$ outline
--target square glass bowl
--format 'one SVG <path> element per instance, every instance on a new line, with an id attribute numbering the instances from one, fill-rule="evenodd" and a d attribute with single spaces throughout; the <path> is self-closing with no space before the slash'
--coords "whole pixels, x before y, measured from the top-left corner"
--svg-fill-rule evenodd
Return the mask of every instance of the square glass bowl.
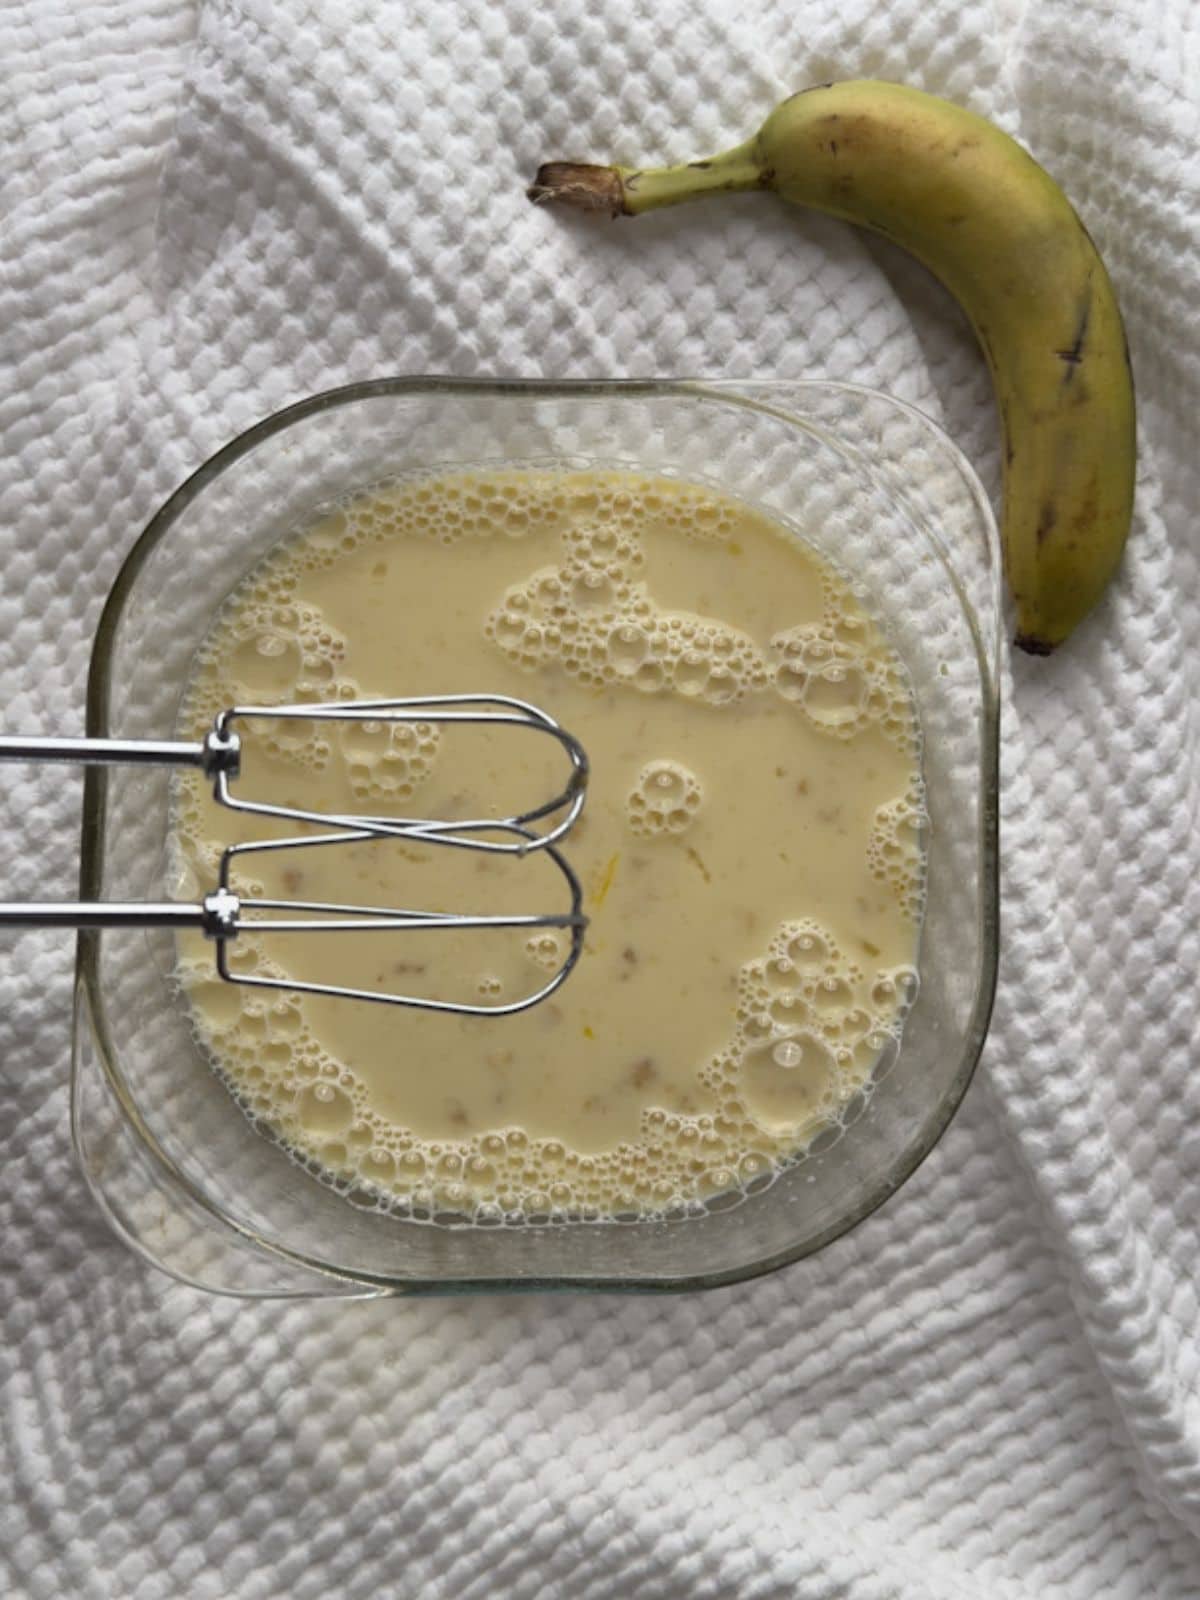
<path id="1" fill-rule="evenodd" d="M 89 735 L 169 739 L 194 652 L 222 599 L 271 546 L 336 498 L 398 474 L 472 466 L 618 466 L 710 484 L 774 515 L 861 583 L 911 672 L 923 731 L 929 827 L 927 898 L 919 960 L 920 988 L 893 1059 L 841 1128 L 819 1136 L 807 1157 L 760 1191 L 689 1217 L 488 1227 L 406 1220 L 357 1206 L 326 1188 L 250 1125 L 200 1054 L 170 980 L 174 952 L 171 934 L 87 931 L 79 935 L 72 1082 L 73 1141 L 92 1192 L 118 1234 L 150 1261 L 192 1285 L 239 1295 L 335 1295 L 527 1289 L 671 1290 L 723 1285 L 775 1269 L 820 1248 L 870 1213 L 902 1184 L 937 1141 L 962 1097 L 982 1047 L 994 992 L 997 939 L 997 686 L 1001 569 L 997 533 L 985 495 L 964 457 L 932 422 L 908 406 L 872 391 L 822 383 L 597 382 L 561 383 L 391 379 L 317 395 L 259 424 L 213 457 L 159 510 L 129 555 L 106 602 L 92 658 L 86 711 Z M 150 769 L 87 769 L 81 894 L 87 899 L 162 898 L 169 775 Z M 436 693 L 437 683 L 394 686 L 396 694 Z"/>

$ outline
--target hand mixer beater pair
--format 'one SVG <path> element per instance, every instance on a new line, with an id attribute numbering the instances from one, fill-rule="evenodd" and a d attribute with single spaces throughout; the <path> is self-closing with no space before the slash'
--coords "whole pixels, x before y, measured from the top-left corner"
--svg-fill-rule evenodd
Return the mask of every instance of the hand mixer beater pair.
<path id="1" fill-rule="evenodd" d="M 257 987 L 320 994 L 465 1015 L 502 1016 L 525 1011 L 558 990 L 579 960 L 586 926 L 580 881 L 558 846 L 583 812 L 588 774 L 588 760 L 582 745 L 541 708 L 503 695 L 453 695 L 262 707 L 235 706 L 220 713 L 201 742 L 0 737 L 0 760 L 111 765 L 162 765 L 198 769 L 212 782 L 215 800 L 229 808 L 281 821 L 315 825 L 330 831 L 232 844 L 222 851 L 216 886 L 198 902 L 46 902 L 0 904 L 0 926 L 30 927 L 199 929 L 215 944 L 217 973 L 223 980 Z M 561 790 L 542 804 L 514 815 L 456 820 L 324 812 L 250 799 L 237 788 L 244 750 L 240 726 L 270 719 L 362 724 L 370 732 L 390 724 L 491 726 L 534 733 L 555 740 L 567 757 L 568 773 Z M 437 931 L 492 928 L 565 931 L 569 936 L 566 953 L 551 977 L 534 992 L 512 1001 L 484 1004 L 302 981 L 233 968 L 228 948 L 243 930 L 264 934 Z M 237 863 L 258 853 L 286 850 L 332 850 L 362 841 L 391 839 L 431 844 L 447 848 L 522 857 L 543 853 L 565 880 L 566 904 L 561 911 L 484 915 L 438 909 L 391 908 L 329 902 L 246 897 L 235 892 L 231 879 Z"/>

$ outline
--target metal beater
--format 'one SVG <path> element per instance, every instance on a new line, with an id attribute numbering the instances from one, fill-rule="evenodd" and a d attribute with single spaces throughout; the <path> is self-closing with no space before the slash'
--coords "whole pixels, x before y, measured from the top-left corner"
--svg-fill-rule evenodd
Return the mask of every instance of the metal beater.
<path id="1" fill-rule="evenodd" d="M 105 765 L 161 765 L 198 769 L 212 782 L 214 799 L 232 809 L 281 820 L 321 825 L 335 831 L 229 845 L 222 853 L 216 887 L 198 902 L 0 903 L 0 926 L 201 930 L 215 944 L 217 973 L 226 981 L 257 987 L 335 996 L 464 1015 L 499 1016 L 524 1012 L 558 990 L 579 959 L 586 925 L 579 878 L 557 846 L 580 817 L 586 796 L 588 761 L 581 743 L 538 706 L 503 695 L 453 695 L 262 707 L 239 706 L 220 712 L 202 742 L 0 737 L 0 760 Z M 242 766 L 242 739 L 237 726 L 257 719 L 493 726 L 523 729 L 554 739 L 568 757 L 569 774 L 561 791 L 542 805 L 514 815 L 457 820 L 319 812 L 251 800 L 234 789 Z M 513 1002 L 486 1005 L 277 978 L 231 970 L 227 946 L 244 930 L 265 934 L 472 929 L 548 929 L 569 931 L 569 949 L 550 979 L 538 991 Z M 569 892 L 569 908 L 560 912 L 490 915 L 242 897 L 230 885 L 234 862 L 253 853 L 292 849 L 325 849 L 373 839 L 408 839 L 467 850 L 523 856 L 543 851 L 562 874 Z"/>

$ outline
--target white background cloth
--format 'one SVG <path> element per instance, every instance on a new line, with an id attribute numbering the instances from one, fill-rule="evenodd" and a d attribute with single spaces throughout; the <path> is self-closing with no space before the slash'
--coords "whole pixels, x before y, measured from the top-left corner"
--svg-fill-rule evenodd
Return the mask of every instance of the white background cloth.
<path id="1" fill-rule="evenodd" d="M 0 1590 L 15 1596 L 137 1597 L 513 1596 L 970 1600 L 1179 1600 L 1200 1595 L 1200 1316 L 1197 1305 L 1200 907 L 1197 474 L 1200 24 L 1191 1 L 945 0 L 306 0 L 7 0 L 1 11 L 0 698 L 9 730 L 78 731 L 90 641 L 106 587 L 147 515 L 204 456 L 253 420 L 314 389 L 384 373 L 827 376 L 890 388 L 942 419 L 996 489 L 999 445 L 987 379 L 963 319 L 926 275 L 883 243 L 755 195 L 606 226 L 529 207 L 521 187 L 545 156 L 645 161 L 692 158 L 743 138 L 790 89 L 837 76 L 890 76 L 965 102 L 1017 134 L 1065 185 L 1109 262 L 1128 319 L 1143 436 L 1137 522 L 1119 586 L 1059 658 L 1011 663 L 1004 714 L 1004 935 L 999 1004 L 981 1069 L 958 1118 L 929 1162 L 881 1213 L 816 1258 L 751 1286 L 663 1301 L 534 1298 L 379 1304 L 236 1304 L 178 1288 L 129 1257 L 94 1216 L 70 1155 L 67 1108 L 70 940 L 6 936 L 0 967 L 0 1428 Z M 60 776 L 7 770 L 0 793 L 0 885 L 12 897 L 73 893 L 79 791 Z"/>

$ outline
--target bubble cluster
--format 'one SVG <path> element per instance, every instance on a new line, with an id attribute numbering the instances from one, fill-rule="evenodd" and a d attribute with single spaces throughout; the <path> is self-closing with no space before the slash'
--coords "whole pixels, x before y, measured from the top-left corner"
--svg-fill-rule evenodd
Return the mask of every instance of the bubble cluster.
<path id="1" fill-rule="evenodd" d="M 532 474 L 502 468 L 433 478 L 420 474 L 382 481 L 368 494 L 352 494 L 334 505 L 310 528 L 279 551 L 278 560 L 298 574 L 328 570 L 362 547 L 393 544 L 400 539 L 417 537 L 449 546 L 465 540 L 499 536 L 518 539 L 561 528 L 569 512 L 571 500 L 570 479 L 563 473 Z M 386 559 L 380 561 L 372 575 L 380 578 L 386 573 Z"/>
<path id="2" fill-rule="evenodd" d="M 654 837 L 666 833 L 677 835 L 683 833 L 695 819 L 703 798 L 702 786 L 696 776 L 681 764 L 672 760 L 662 759 L 647 763 L 629 794 L 626 802 L 629 825 L 635 834 L 644 837 Z"/>
<path id="3" fill-rule="evenodd" d="M 356 688 L 342 675 L 347 642 L 314 605 L 293 599 L 298 577 L 283 570 L 277 559 L 255 578 L 235 609 L 227 610 L 197 652 L 189 694 L 181 721 L 198 732 L 234 700 L 266 707 L 288 703 L 316 703 L 353 698 Z M 254 746 L 279 765 L 324 772 L 334 756 L 334 725 L 280 717 L 253 721 L 247 736 Z M 214 705 L 213 688 L 220 682 L 226 689 Z M 237 696 L 229 695 L 229 683 L 237 684 Z"/>
<path id="4" fill-rule="evenodd" d="M 562 530 L 562 559 L 510 587 L 485 621 L 485 633 L 511 661 L 528 671 L 558 665 L 577 681 L 596 688 L 624 684 L 647 694 L 674 693 L 718 706 L 731 705 L 770 683 L 768 658 L 751 637 L 716 619 L 666 609 L 657 603 L 641 573 L 645 563 L 642 541 L 648 520 L 712 542 L 729 538 L 735 523 L 734 507 L 689 486 L 661 481 L 657 491 L 614 476 L 609 483 L 596 479 L 594 488 L 568 496 L 569 517 Z"/>
<path id="5" fill-rule="evenodd" d="M 357 802 L 408 801 L 433 772 L 441 735 L 438 726 L 425 722 L 410 723 L 369 720 L 333 725 L 340 754 L 344 762 L 352 793 Z"/>
<path id="6" fill-rule="evenodd" d="M 837 1120 L 841 1108 L 869 1085 L 869 1076 L 892 1040 L 898 1039 L 904 1012 L 916 996 L 906 968 L 902 984 L 895 972 L 869 971 L 845 956 L 829 931 L 816 921 L 804 920 L 782 925 L 765 958 L 744 965 L 739 976 L 738 1029 L 732 1051 L 741 1092 L 749 1111 L 766 1127 L 800 1137 Z"/>
<path id="7" fill-rule="evenodd" d="M 895 651 L 863 608 L 852 587 L 829 568 L 822 574 L 823 613 L 819 622 L 802 624 L 775 634 L 770 642 L 771 680 L 778 695 L 797 707 L 810 725 L 822 733 L 849 741 L 871 726 L 878 726 L 897 746 L 919 756 L 918 730 L 907 672 Z"/>
<path id="8" fill-rule="evenodd" d="M 757 1191 L 805 1156 L 817 1133 L 837 1132 L 888 1065 L 919 982 L 914 966 L 880 966 L 866 953 L 844 951 L 824 922 L 789 920 L 736 975 L 736 1013 L 721 1047 L 696 1067 L 694 1097 L 663 1104 L 658 1061 L 636 1054 L 620 1069 L 639 1106 L 637 1136 L 595 1153 L 503 1123 L 430 1139 L 377 1110 L 367 1083 L 320 1042 L 303 996 L 224 984 L 214 978 L 209 957 L 181 955 L 178 971 L 198 1043 L 252 1121 L 316 1178 L 362 1205 L 411 1217 L 489 1225 L 686 1214 Z M 305 594 L 306 579 L 366 550 L 372 578 L 383 578 L 410 538 L 447 546 L 471 539 L 539 540 L 528 576 L 504 590 L 481 621 L 494 649 L 521 670 L 562 672 L 588 689 L 681 697 L 723 710 L 755 697 L 785 701 L 809 727 L 842 741 L 875 727 L 917 763 L 920 735 L 905 669 L 849 584 L 821 566 L 822 618 L 758 640 L 723 621 L 660 605 L 646 576 L 645 542 L 658 527 L 713 545 L 734 539 L 745 509 L 699 486 L 623 474 L 513 470 L 395 481 L 333 507 L 308 531 L 270 554 L 227 603 L 199 653 L 181 718 L 182 731 L 196 734 L 228 703 L 326 703 L 359 698 L 347 641 Z M 311 769 L 341 783 L 357 803 L 408 802 L 438 774 L 440 731 L 430 723 L 292 721 L 278 717 L 255 724 L 247 740 L 286 774 Z M 925 813 L 919 781 L 878 809 L 870 835 L 870 867 L 916 924 L 923 886 Z M 704 807 L 701 776 L 664 756 L 646 763 L 623 795 L 625 821 L 638 839 L 684 836 Z M 211 879 L 220 850 L 200 777 L 185 773 L 175 789 L 173 867 L 187 894 Z M 523 944 L 530 970 L 547 975 L 563 964 L 568 937 L 558 929 L 534 929 Z M 282 978 L 252 934 L 228 947 L 234 971 Z M 497 999 L 506 986 L 491 970 L 467 970 L 463 978 L 482 998 Z"/>
<path id="9" fill-rule="evenodd" d="M 924 897 L 926 836 L 930 822 L 924 806 L 923 785 L 916 779 L 906 794 L 879 807 L 874 816 L 868 842 L 868 860 L 873 876 L 889 886 L 914 922 L 920 918 Z"/>
<path id="10" fill-rule="evenodd" d="M 552 929 L 541 929 L 526 940 L 525 947 L 526 955 L 535 967 L 550 973 L 556 971 L 563 963 L 567 956 L 568 936 L 563 932 Z"/>

